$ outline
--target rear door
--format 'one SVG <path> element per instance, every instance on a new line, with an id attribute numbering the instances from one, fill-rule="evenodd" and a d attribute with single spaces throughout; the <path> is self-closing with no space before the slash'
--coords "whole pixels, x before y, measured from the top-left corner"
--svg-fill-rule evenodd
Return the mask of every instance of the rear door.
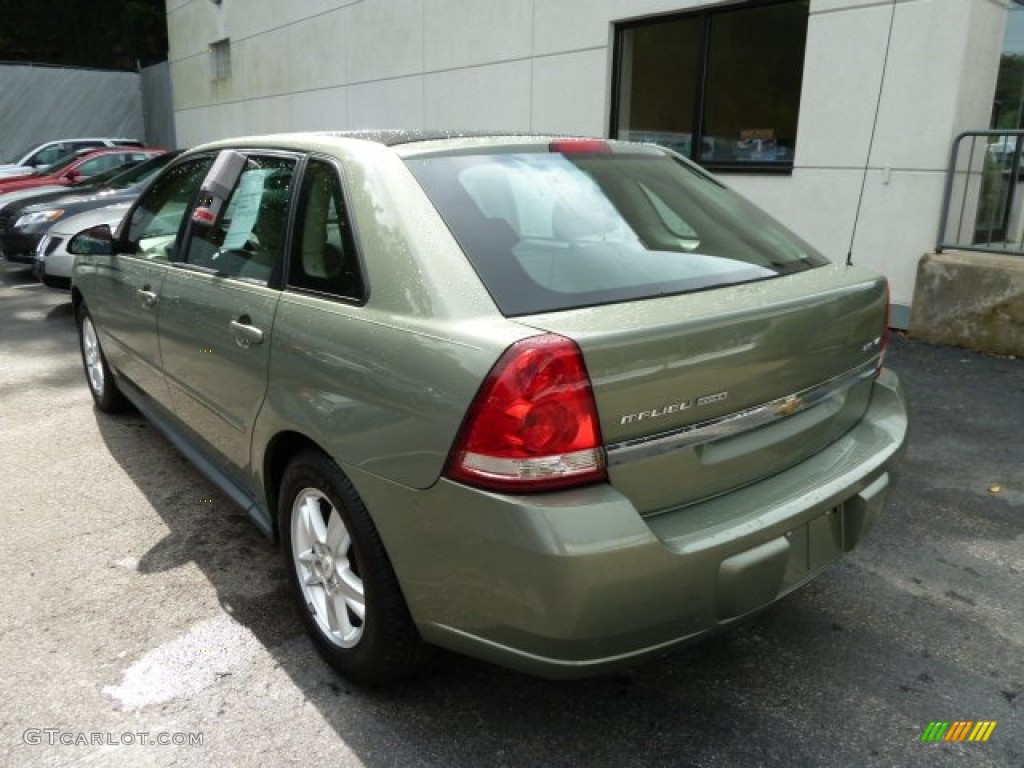
<path id="1" fill-rule="evenodd" d="M 249 153 L 244 168 L 219 218 L 209 226 L 190 223 L 184 248 L 165 277 L 161 291 L 159 322 L 163 367 L 175 415 L 208 446 L 213 458 L 241 479 L 248 468 L 251 429 L 265 397 L 274 318 L 280 294 L 281 272 L 287 242 L 289 209 L 298 160 L 296 156 Z"/>

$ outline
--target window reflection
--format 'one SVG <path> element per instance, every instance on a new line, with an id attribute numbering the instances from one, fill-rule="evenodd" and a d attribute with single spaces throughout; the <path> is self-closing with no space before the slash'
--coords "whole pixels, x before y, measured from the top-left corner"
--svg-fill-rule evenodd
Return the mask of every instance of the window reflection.
<path id="1" fill-rule="evenodd" d="M 791 167 L 794 158 L 808 14 L 808 0 L 789 0 L 775 4 L 715 10 L 620 27 L 617 37 L 617 88 L 613 132 L 620 138 L 658 143 L 711 167 Z"/>

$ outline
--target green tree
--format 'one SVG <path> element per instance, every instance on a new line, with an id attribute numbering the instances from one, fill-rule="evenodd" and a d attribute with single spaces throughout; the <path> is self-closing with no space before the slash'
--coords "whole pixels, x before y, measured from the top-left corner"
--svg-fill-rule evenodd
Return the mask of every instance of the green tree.
<path id="1" fill-rule="evenodd" d="M 992 125 L 993 129 L 1018 129 L 1024 127 L 1024 56 L 1018 54 L 1004 53 L 1001 58 L 1000 68 L 997 82 L 993 112 Z"/>

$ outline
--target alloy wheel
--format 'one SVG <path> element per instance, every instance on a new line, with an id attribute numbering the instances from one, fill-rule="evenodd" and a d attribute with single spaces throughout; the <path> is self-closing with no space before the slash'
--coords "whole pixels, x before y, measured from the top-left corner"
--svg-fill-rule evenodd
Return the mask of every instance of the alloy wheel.
<path id="1" fill-rule="evenodd" d="M 82 327 L 82 333 L 83 353 L 86 371 L 90 386 L 97 396 L 102 396 L 104 389 L 105 379 L 103 361 L 98 338 L 93 324 L 90 317 L 86 316 L 83 320 Z"/>
<path id="2" fill-rule="evenodd" d="M 362 637 L 365 625 L 366 604 L 363 581 L 355 564 L 351 537 L 338 510 L 326 495 L 314 488 L 305 488 L 297 495 L 293 504 L 291 520 L 291 548 L 299 584 L 308 609 L 326 638 L 342 648 L 354 648 Z"/>

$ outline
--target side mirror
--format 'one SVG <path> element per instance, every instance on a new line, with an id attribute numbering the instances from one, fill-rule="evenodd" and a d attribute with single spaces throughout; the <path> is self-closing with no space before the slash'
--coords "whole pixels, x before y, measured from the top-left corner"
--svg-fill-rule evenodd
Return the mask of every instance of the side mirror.
<path id="1" fill-rule="evenodd" d="M 113 236 L 110 227 L 104 224 L 80 232 L 70 239 L 67 248 L 68 252 L 75 255 L 113 255 Z"/>

